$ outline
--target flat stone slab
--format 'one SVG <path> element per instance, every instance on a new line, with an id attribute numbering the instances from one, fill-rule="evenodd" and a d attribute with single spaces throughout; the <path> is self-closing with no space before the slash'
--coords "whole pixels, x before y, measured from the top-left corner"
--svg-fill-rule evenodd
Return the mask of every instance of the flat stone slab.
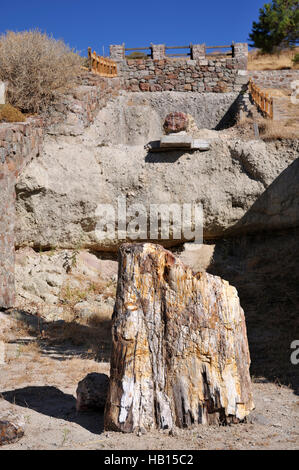
<path id="1" fill-rule="evenodd" d="M 200 139 L 193 139 L 192 142 L 191 147 L 192 149 L 201 150 L 209 150 L 210 146 L 210 144 L 208 141 Z"/>
<path id="2" fill-rule="evenodd" d="M 167 143 L 164 139 L 165 138 L 170 136 L 164 136 L 161 140 L 161 141 L 155 141 L 149 142 L 146 146 L 145 144 L 145 149 L 151 152 L 162 152 L 180 150 L 186 149 L 191 150 L 197 150 L 204 151 L 209 150 L 210 146 L 210 142 L 206 140 L 198 139 L 191 139 L 191 143 L 187 145 L 180 145 L 177 143 Z M 181 137 L 185 137 L 181 135 L 176 136 L 171 136 L 171 137 Z M 163 138 L 163 145 L 162 140 Z"/>
<path id="3" fill-rule="evenodd" d="M 180 147 L 187 148 L 191 148 L 192 141 L 192 137 L 186 134 L 185 135 L 179 134 L 180 135 L 172 134 L 171 135 L 167 135 L 163 136 L 162 137 L 160 141 L 160 147 L 176 147 L 176 148 Z"/>

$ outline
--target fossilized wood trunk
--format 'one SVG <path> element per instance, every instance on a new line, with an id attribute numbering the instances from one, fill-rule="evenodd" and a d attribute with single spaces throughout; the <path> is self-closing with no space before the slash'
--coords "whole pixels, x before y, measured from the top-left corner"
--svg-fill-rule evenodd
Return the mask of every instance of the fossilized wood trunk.
<path id="1" fill-rule="evenodd" d="M 7 444 L 13 443 L 20 439 L 24 435 L 25 423 L 23 416 L 19 415 L 15 415 L 8 411 L 5 415 L 0 415 L 0 446 Z"/>
<path id="2" fill-rule="evenodd" d="M 129 432 L 140 429 L 183 427 L 198 423 L 206 424 L 236 422 L 244 419 L 254 407 L 253 403 L 249 370 L 250 360 L 244 315 L 236 289 L 220 278 L 206 273 L 194 273 L 168 251 L 158 245 L 148 244 L 124 244 L 120 249 L 118 287 L 112 327 L 113 339 L 110 385 L 105 411 L 105 429 Z"/>

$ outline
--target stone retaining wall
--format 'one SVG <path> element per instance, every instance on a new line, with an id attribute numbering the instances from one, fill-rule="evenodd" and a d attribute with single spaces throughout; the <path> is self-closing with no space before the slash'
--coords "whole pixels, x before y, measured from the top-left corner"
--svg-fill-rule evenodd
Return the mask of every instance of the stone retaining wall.
<path id="1" fill-rule="evenodd" d="M 118 64 L 119 73 L 124 80 L 124 85 L 125 89 L 132 92 L 143 91 L 149 91 L 153 92 L 162 91 L 174 91 L 213 92 L 217 93 L 236 92 L 241 91 L 248 81 L 247 72 L 237 68 L 237 59 L 231 58 L 220 58 L 218 59 L 207 59 L 197 60 L 176 59 L 150 60 L 138 59 L 123 61 Z"/>
<path id="2" fill-rule="evenodd" d="M 125 58 L 125 50 L 124 45 L 117 46 L 117 45 L 110 46 L 110 57 L 117 61 L 118 71 L 119 76 L 124 79 L 124 86 L 126 90 L 134 92 L 141 91 L 177 91 L 214 92 L 218 93 L 235 92 L 241 91 L 248 82 L 247 69 L 247 64 L 248 48 L 246 43 L 239 43 L 234 45 L 234 57 L 206 55 L 204 45 L 193 45 L 191 51 L 191 59 L 185 58 L 170 58 L 165 55 L 165 45 L 151 45 L 152 57 L 144 59 L 129 59 Z"/>
<path id="3" fill-rule="evenodd" d="M 299 70 L 270 70 L 268 71 L 249 71 L 248 74 L 254 81 L 257 85 L 263 88 L 269 88 L 290 89 L 291 87 L 290 85 L 293 80 L 299 80 Z"/>
<path id="4" fill-rule="evenodd" d="M 96 114 L 101 109 L 107 104 L 107 101 L 118 94 L 119 90 L 123 88 L 123 79 L 118 77 L 112 78 L 105 78 L 91 73 L 85 72 L 80 78 L 78 86 L 70 93 L 64 96 L 58 103 L 54 103 L 47 118 L 47 134 L 79 135 L 83 132 L 84 128 L 88 127 L 93 121 Z"/>

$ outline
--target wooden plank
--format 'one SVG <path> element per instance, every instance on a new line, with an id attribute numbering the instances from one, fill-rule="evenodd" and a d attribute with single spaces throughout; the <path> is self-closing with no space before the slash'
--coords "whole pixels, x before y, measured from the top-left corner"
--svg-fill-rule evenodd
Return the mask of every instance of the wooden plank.
<path id="1" fill-rule="evenodd" d="M 165 46 L 165 49 L 185 49 L 190 48 L 190 45 L 186 45 L 188 46 Z"/>
<path id="2" fill-rule="evenodd" d="M 136 48 L 125 48 L 125 51 L 129 51 L 144 50 L 148 50 L 152 48 L 150 47 L 140 47 Z"/>
<path id="3" fill-rule="evenodd" d="M 226 45 L 222 46 L 206 46 L 206 49 L 211 49 L 226 48 L 230 48 L 233 46 L 231 45 Z"/>

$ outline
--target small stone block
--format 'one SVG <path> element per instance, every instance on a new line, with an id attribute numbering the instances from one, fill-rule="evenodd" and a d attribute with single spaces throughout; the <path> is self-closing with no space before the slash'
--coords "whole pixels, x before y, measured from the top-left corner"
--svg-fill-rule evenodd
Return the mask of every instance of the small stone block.
<path id="1" fill-rule="evenodd" d="M 190 136 L 186 134 L 185 135 L 179 134 L 170 134 L 172 135 L 167 135 L 162 137 L 160 143 L 160 147 L 176 147 L 191 148 L 192 140 L 191 136 Z"/>

